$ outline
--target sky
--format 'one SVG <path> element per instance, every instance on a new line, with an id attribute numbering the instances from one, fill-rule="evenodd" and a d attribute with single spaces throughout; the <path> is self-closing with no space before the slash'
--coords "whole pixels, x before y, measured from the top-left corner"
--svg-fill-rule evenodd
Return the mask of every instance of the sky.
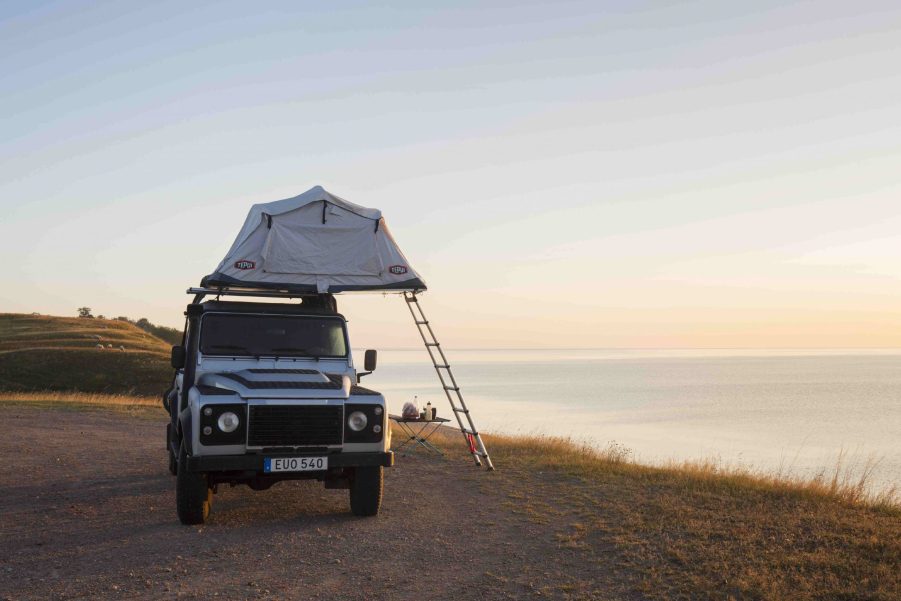
<path id="1" fill-rule="evenodd" d="M 4 259 L 0 311 L 72 315 L 84 304 L 107 316 L 125 315 L 180 327 L 189 287 L 215 268 L 235 237 L 251 204 L 294 196 L 315 185 L 383 213 L 402 249 L 430 286 L 422 302 L 445 346 L 472 348 L 900 347 L 901 326 L 901 5 L 896 2 L 423 2 L 400 3 L 196 2 L 2 2 L 0 8 L 0 250 Z M 409 348 L 420 342 L 403 302 L 394 295 L 341 297 L 355 347 Z"/>

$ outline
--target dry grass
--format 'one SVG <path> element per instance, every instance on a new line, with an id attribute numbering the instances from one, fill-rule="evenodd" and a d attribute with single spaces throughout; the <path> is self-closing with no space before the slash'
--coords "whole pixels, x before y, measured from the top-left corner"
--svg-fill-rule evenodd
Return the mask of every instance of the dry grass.
<path id="1" fill-rule="evenodd" d="M 874 489 L 871 483 L 873 473 L 879 462 L 873 458 L 868 459 L 861 468 L 848 462 L 847 454 L 841 451 L 833 467 L 808 478 L 782 473 L 770 473 L 745 467 L 731 466 L 718 461 L 697 461 L 671 462 L 663 466 L 650 466 L 633 462 L 631 450 L 615 442 L 601 449 L 563 437 L 543 436 L 509 436 L 488 434 L 483 437 L 496 463 L 543 469 L 556 469 L 572 475 L 593 479 L 614 473 L 652 480 L 671 475 L 678 475 L 698 487 L 718 487 L 804 494 L 855 505 L 901 510 L 901 495 L 896 487 L 878 490 Z M 455 448 L 464 449 L 459 434 L 448 433 L 441 440 Z"/>
<path id="2" fill-rule="evenodd" d="M 161 406 L 161 401 L 159 397 L 141 396 L 118 394 L 108 394 L 73 392 L 46 391 L 32 392 L 0 391 L 0 400 L 5 401 L 23 402 L 27 403 L 34 402 L 68 403 L 82 405 L 117 406 Z"/>
<path id="3" fill-rule="evenodd" d="M 901 599 L 901 507 L 896 490 L 873 492 L 868 482 L 876 462 L 868 462 L 862 471 L 853 471 L 842 454 L 832 469 L 807 479 L 726 466 L 716 462 L 685 462 L 656 467 L 634 463 L 629 450 L 615 443 L 602 450 L 559 437 L 485 435 L 485 442 L 500 472 L 491 485 L 502 488 L 501 507 L 535 524 L 548 524 L 560 553 L 575 553 L 598 565 L 598 574 L 613 572 L 616 577 L 602 583 L 605 590 L 648 599 Z M 440 442 L 453 456 L 465 456 L 466 449 L 458 432 L 442 432 Z M 550 516 L 545 522 L 534 516 Z"/>
<path id="4" fill-rule="evenodd" d="M 873 473 L 880 463 L 876 458 L 868 458 L 860 468 L 848 462 L 846 452 L 841 450 L 832 468 L 825 468 L 812 477 L 802 477 L 780 472 L 773 473 L 742 467 L 728 466 L 716 461 L 671 462 L 665 469 L 674 470 L 698 481 L 711 480 L 730 480 L 739 485 L 759 487 L 770 490 L 796 492 L 839 501 L 852 505 L 901 509 L 901 496 L 897 487 L 875 488 L 872 482 Z"/>
<path id="5" fill-rule="evenodd" d="M 111 394 L 47 391 L 34 392 L 0 391 L 0 405 L 58 406 L 76 408 L 86 408 L 109 409 L 126 412 L 133 415 L 142 415 L 157 416 L 165 414 L 159 397 L 138 396 L 119 394 Z"/>
<path id="6" fill-rule="evenodd" d="M 896 486 L 876 490 L 870 481 L 879 463 L 877 458 L 869 458 L 859 467 L 849 462 L 847 452 L 840 452 L 833 467 L 807 478 L 782 472 L 773 473 L 742 466 L 731 466 L 715 460 L 674 462 L 659 466 L 641 464 L 633 461 L 631 449 L 613 441 L 603 449 L 565 437 L 537 435 L 514 435 L 483 434 L 483 439 L 496 465 L 504 469 L 557 470 L 566 474 L 592 480 L 615 474 L 651 481 L 676 476 L 696 487 L 765 491 L 806 495 L 853 505 L 901 512 L 901 493 Z M 433 441 L 456 456 L 465 455 L 467 451 L 463 438 L 457 430 L 446 427 L 434 435 Z M 394 437 L 404 436 L 395 426 Z"/>

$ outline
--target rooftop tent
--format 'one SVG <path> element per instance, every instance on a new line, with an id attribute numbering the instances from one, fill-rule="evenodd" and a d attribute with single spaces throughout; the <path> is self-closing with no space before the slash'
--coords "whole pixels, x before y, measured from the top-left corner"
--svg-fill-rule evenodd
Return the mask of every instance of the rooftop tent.
<path id="1" fill-rule="evenodd" d="M 349 202 L 317 186 L 296 197 L 252 206 L 241 230 L 226 256 L 213 273 L 203 278 L 200 285 L 207 288 L 241 287 L 285 290 L 302 293 L 334 293 L 346 291 L 389 290 L 425 290 L 426 285 L 404 256 L 391 234 L 379 210 L 366 208 Z"/>

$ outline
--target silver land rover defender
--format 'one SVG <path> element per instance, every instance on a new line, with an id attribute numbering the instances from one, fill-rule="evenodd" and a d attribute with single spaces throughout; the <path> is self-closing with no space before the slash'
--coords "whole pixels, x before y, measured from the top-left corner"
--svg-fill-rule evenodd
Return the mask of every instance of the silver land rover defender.
<path id="1" fill-rule="evenodd" d="M 371 517 L 379 512 L 383 487 L 383 468 L 393 466 L 385 400 L 381 394 L 358 385 L 361 378 L 376 368 L 376 350 L 365 351 L 364 372 L 355 370 L 344 317 L 337 312 L 335 298 L 329 294 L 303 296 L 300 303 L 229 302 L 198 298 L 186 308 L 187 321 L 183 344 L 172 347 L 172 365 L 176 370 L 174 381 L 162 400 L 172 420 L 166 425 L 170 472 L 176 476 L 176 501 L 178 517 L 183 524 L 202 524 L 210 512 L 213 495 L 220 485 L 248 484 L 253 490 L 264 490 L 284 479 L 317 479 L 328 488 L 348 488 L 352 513 Z"/>

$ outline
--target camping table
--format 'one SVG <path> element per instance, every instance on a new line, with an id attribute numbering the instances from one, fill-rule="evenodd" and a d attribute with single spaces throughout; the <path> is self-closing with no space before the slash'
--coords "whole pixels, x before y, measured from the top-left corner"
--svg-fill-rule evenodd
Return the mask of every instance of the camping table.
<path id="1" fill-rule="evenodd" d="M 399 451 L 408 445 L 411 453 L 417 450 L 416 445 L 423 447 L 427 453 L 442 455 L 443 457 L 444 453 L 428 440 L 441 426 L 441 425 L 450 421 L 449 419 L 436 417 L 431 420 L 426 420 L 418 418 L 410 418 L 397 415 L 389 415 L 390 419 L 397 423 L 404 433 L 408 435 L 408 438 L 394 448 L 395 452 Z"/>

